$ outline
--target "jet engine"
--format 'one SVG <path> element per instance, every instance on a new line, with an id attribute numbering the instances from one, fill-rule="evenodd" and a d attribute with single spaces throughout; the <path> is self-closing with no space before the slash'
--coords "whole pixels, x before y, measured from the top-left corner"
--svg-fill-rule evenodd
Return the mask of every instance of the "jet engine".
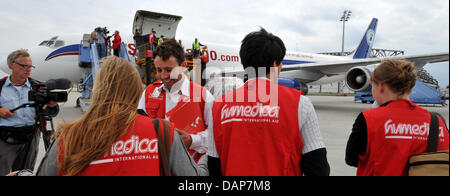
<path id="1" fill-rule="evenodd" d="M 361 66 L 351 68 L 346 74 L 345 78 L 347 87 L 351 90 L 357 92 L 364 92 L 371 91 L 371 86 L 370 81 L 373 70 L 375 69 L 378 64 L 374 65 L 371 65 L 363 67 Z"/>
<path id="2" fill-rule="evenodd" d="M 307 84 L 303 82 L 299 82 L 300 84 L 300 90 L 302 90 L 304 94 L 304 95 L 308 95 L 308 93 L 309 89 Z"/>

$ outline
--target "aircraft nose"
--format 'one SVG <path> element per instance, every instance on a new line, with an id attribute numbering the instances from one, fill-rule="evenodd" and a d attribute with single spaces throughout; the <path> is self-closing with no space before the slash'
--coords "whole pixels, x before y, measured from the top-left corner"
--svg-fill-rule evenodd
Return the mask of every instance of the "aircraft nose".
<path id="1" fill-rule="evenodd" d="M 8 67 L 6 59 L 2 59 L 0 62 L 0 78 L 2 78 L 9 75 L 6 73 L 10 71 L 10 69 Z"/>

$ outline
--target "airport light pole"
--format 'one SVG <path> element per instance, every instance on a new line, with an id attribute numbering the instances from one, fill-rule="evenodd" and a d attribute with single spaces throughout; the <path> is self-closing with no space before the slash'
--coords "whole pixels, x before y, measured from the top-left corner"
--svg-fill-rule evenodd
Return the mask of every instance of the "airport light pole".
<path id="1" fill-rule="evenodd" d="M 341 17 L 340 21 L 343 22 L 343 26 L 342 43 L 342 51 L 341 55 L 344 56 L 344 47 L 345 31 L 345 22 L 347 22 L 349 20 L 352 13 L 353 12 L 349 10 L 345 10 L 342 17 Z"/>
<path id="2" fill-rule="evenodd" d="M 340 21 L 343 22 L 343 26 L 342 41 L 342 47 L 341 56 L 344 56 L 345 54 L 344 48 L 345 32 L 345 22 L 347 22 L 349 20 L 352 13 L 353 12 L 349 10 L 345 10 L 342 17 L 341 17 Z M 338 84 L 338 90 L 337 95 L 343 95 L 343 81 L 339 81 Z"/>

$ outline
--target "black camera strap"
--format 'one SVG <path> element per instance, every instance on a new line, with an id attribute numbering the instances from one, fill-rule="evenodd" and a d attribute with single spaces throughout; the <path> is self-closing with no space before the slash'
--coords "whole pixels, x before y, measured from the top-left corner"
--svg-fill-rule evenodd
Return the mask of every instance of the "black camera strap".
<path id="1" fill-rule="evenodd" d="M 8 76 L 3 78 L 0 80 L 0 97 L 1 95 L 2 89 L 5 83 L 7 78 L 8 78 Z M 0 106 L 1 108 L 1 104 Z"/>

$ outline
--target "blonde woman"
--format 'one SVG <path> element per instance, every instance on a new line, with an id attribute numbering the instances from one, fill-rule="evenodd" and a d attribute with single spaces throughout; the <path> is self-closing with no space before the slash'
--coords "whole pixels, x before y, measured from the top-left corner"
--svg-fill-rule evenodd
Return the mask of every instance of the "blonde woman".
<path id="1" fill-rule="evenodd" d="M 94 176 L 98 175 L 155 176 L 161 175 L 157 136 L 152 119 L 137 113 L 138 102 L 143 89 L 138 72 L 131 64 L 122 59 L 113 56 L 105 59 L 99 73 L 95 79 L 92 103 L 88 111 L 77 121 L 60 124 L 57 131 L 58 138 L 42 162 L 37 175 Z M 187 151 L 178 133 L 174 129 L 174 125 L 170 124 L 170 143 L 169 159 L 171 175 L 199 175 L 199 170 Z"/>

